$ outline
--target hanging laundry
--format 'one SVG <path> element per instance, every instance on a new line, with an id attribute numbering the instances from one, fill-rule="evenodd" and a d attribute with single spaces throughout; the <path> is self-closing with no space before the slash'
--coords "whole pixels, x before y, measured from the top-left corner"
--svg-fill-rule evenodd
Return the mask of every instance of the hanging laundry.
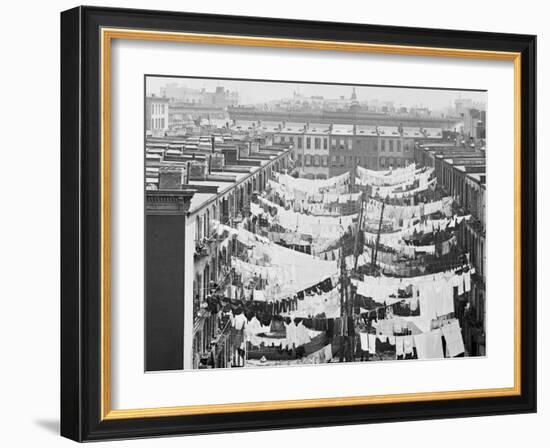
<path id="1" fill-rule="evenodd" d="M 243 330 L 245 325 L 247 321 L 246 317 L 245 317 L 244 313 L 238 314 L 240 315 L 235 316 L 233 327 L 237 330 Z"/>
<path id="2" fill-rule="evenodd" d="M 376 352 L 376 346 L 377 336 L 374 334 L 368 334 L 368 350 L 370 354 L 375 354 Z"/>
<path id="3" fill-rule="evenodd" d="M 404 356 L 404 338 L 406 337 L 400 336 L 396 336 L 395 338 L 396 352 L 396 356 Z"/>
<path id="4" fill-rule="evenodd" d="M 423 333 L 414 336 L 414 343 L 416 347 L 418 359 L 438 359 L 444 357 L 442 341 L 441 337 L 442 335 L 441 329 L 438 329 Z"/>
<path id="5" fill-rule="evenodd" d="M 451 284 L 441 284 L 439 289 L 435 290 L 436 296 L 435 300 L 436 306 L 436 314 L 438 317 L 447 315 L 455 312 L 454 303 L 454 298 L 453 289 Z"/>
<path id="6" fill-rule="evenodd" d="M 458 276 L 458 295 L 460 295 L 464 294 L 464 275 L 462 274 Z"/>
<path id="7" fill-rule="evenodd" d="M 369 349 L 369 342 L 368 333 L 366 332 L 360 332 L 359 337 L 360 335 L 360 341 L 361 349 L 364 351 L 368 351 Z"/>
<path id="8" fill-rule="evenodd" d="M 414 345 L 415 347 L 413 336 L 403 336 L 403 341 L 404 353 L 407 355 L 413 355 L 414 351 Z"/>
<path id="9" fill-rule="evenodd" d="M 464 353 L 465 349 L 464 345 L 461 331 L 458 320 L 455 319 L 449 324 L 441 327 L 441 331 L 445 339 L 446 345 L 446 351 L 450 357 L 454 357 Z"/>

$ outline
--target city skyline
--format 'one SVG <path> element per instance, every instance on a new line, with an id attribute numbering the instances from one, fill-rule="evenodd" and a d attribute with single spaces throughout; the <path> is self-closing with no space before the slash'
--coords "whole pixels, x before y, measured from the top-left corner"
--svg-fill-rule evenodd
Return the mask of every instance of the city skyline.
<path id="1" fill-rule="evenodd" d="M 305 97 L 320 96 L 327 100 L 339 99 L 343 97 L 349 100 L 354 87 L 359 102 L 370 101 L 393 102 L 395 107 L 426 107 L 433 111 L 442 110 L 452 107 L 456 99 L 471 100 L 476 103 L 486 103 L 487 91 L 476 91 L 459 89 L 453 90 L 416 87 L 406 87 L 328 84 L 317 84 L 288 81 L 257 81 L 203 78 L 169 77 L 146 77 L 146 95 L 160 95 L 161 88 L 172 83 L 176 83 L 183 87 L 200 90 L 212 91 L 221 86 L 230 91 L 237 91 L 240 99 L 239 104 L 251 104 L 266 103 L 279 100 L 290 99 L 297 93 Z"/>

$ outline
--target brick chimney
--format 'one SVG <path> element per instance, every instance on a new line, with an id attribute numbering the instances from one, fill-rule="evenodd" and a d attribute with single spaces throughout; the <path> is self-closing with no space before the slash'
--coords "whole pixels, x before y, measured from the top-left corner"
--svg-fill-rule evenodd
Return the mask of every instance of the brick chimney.
<path id="1" fill-rule="evenodd" d="M 183 174 L 183 169 L 178 167 L 159 167 L 159 190 L 181 190 L 182 186 Z"/>

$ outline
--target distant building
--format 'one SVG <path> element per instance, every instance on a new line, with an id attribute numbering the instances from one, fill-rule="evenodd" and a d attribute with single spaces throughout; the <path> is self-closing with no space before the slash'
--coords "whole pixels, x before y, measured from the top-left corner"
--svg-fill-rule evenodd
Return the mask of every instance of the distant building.
<path id="1" fill-rule="evenodd" d="M 227 90 L 222 86 L 217 86 L 214 91 L 208 91 L 205 89 L 194 89 L 182 86 L 177 83 L 170 83 L 160 89 L 162 95 L 176 102 L 182 102 L 196 105 L 226 107 L 232 105 L 237 105 L 239 102 L 239 97 L 238 92 L 234 92 Z"/>
<path id="2" fill-rule="evenodd" d="M 303 141 L 298 140 L 298 145 L 295 151 L 297 152 L 299 160 L 303 162 L 300 166 L 305 178 L 318 179 L 325 179 L 329 177 L 329 138 L 331 126 L 324 124 L 308 124 L 305 128 L 303 137 Z"/>
<path id="3" fill-rule="evenodd" d="M 336 125 L 332 126 L 329 159 L 329 178 L 350 170 L 354 166 L 359 166 L 373 170 L 386 170 L 390 168 L 397 168 L 406 166 L 414 161 L 414 147 L 415 141 L 426 138 L 426 133 L 420 128 L 393 126 L 356 125 Z M 439 136 L 432 138 L 441 140 L 442 133 L 441 129 L 436 130 L 432 128 L 433 134 Z"/>
<path id="4" fill-rule="evenodd" d="M 147 131 L 156 136 L 163 135 L 169 128 L 169 100 L 165 97 L 158 97 L 154 95 L 146 96 L 145 111 L 146 132 Z"/>
<path id="5" fill-rule="evenodd" d="M 353 151 L 354 125 L 342 124 L 335 124 L 331 126 L 330 139 L 330 148 L 329 152 L 330 158 L 329 173 L 329 177 L 333 177 L 349 170 L 355 162 L 356 155 Z"/>
<path id="6" fill-rule="evenodd" d="M 380 168 L 379 159 L 380 138 L 376 126 L 367 126 L 357 125 L 355 128 L 355 135 L 353 145 L 353 151 L 356 158 L 357 165 L 373 170 L 377 170 Z"/>
<path id="7" fill-rule="evenodd" d="M 474 144 L 478 141 L 486 138 L 486 107 L 485 103 L 474 102 L 469 99 L 457 99 L 455 102 L 455 107 L 456 115 L 460 117 L 462 122 L 462 127 L 461 131 L 465 138 L 465 143 L 470 144 Z"/>
<path id="8" fill-rule="evenodd" d="M 386 169 L 390 167 L 399 167 L 408 165 L 406 164 L 403 156 L 404 152 L 402 137 L 399 127 L 393 126 L 379 126 L 378 131 L 380 138 L 380 153 L 379 164 L 381 169 Z M 413 154 L 411 150 L 411 161 Z"/>

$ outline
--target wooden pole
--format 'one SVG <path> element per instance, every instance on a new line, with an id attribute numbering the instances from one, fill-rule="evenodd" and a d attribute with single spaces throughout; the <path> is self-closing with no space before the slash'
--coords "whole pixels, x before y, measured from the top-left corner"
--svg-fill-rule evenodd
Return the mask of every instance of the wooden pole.
<path id="1" fill-rule="evenodd" d="M 344 250 L 341 246 L 340 253 L 340 313 L 341 325 L 340 327 L 343 331 L 344 325 L 344 320 L 346 319 L 345 298 L 345 284 L 346 286 Z M 342 333 L 339 337 L 340 343 L 339 358 L 339 362 L 344 362 L 345 354 L 345 337 L 342 330 Z"/>
<path id="2" fill-rule="evenodd" d="M 353 270 L 355 274 L 357 270 L 358 258 L 358 254 L 359 250 L 358 246 L 359 240 L 359 234 L 362 230 L 363 210 L 364 207 L 363 192 L 361 192 L 360 201 L 361 199 L 361 206 L 358 221 L 356 235 L 355 237 L 354 254 L 355 257 Z"/>
<path id="3" fill-rule="evenodd" d="M 383 220 L 383 215 L 385 204 L 385 198 L 382 204 L 382 208 L 381 208 L 379 224 L 378 229 L 376 242 L 374 250 L 374 254 L 371 258 L 371 272 L 374 273 L 377 258 L 378 250 L 380 239 L 381 228 Z"/>

